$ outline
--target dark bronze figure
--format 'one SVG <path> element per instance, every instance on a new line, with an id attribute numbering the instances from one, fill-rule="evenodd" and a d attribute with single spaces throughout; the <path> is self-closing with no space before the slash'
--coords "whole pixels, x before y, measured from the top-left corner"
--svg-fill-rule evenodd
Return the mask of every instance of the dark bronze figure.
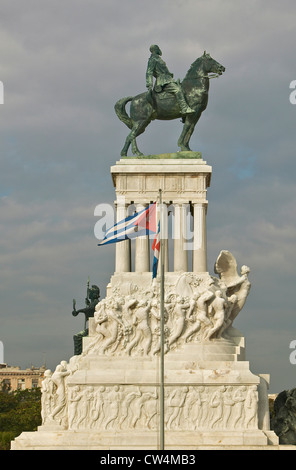
<path id="1" fill-rule="evenodd" d="M 163 93 L 167 94 L 172 93 L 175 97 L 177 101 L 179 108 L 181 114 L 184 115 L 194 113 L 194 110 L 189 107 L 185 100 L 182 88 L 178 82 L 174 81 L 173 74 L 169 72 L 166 64 L 161 57 L 162 53 L 158 45 L 152 45 L 150 48 L 151 55 L 149 59 L 146 74 L 146 86 L 148 90 L 152 92 L 153 86 L 153 77 L 155 77 L 155 84 L 154 89 L 156 93 Z"/>
<path id="2" fill-rule="evenodd" d="M 279 443 L 285 445 L 296 445 L 296 388 L 289 390 L 285 390 L 279 393 L 276 398 L 274 402 L 274 410 L 271 422 L 271 429 L 276 433 L 279 438 Z"/>
<path id="3" fill-rule="evenodd" d="M 99 286 L 93 285 L 89 289 L 89 281 L 88 279 L 87 288 L 87 293 L 85 301 L 85 307 L 76 311 L 76 301 L 77 300 L 73 299 L 73 308 L 72 315 L 76 316 L 80 313 L 84 313 L 85 318 L 84 323 L 84 329 L 78 333 L 73 336 L 74 344 L 74 354 L 78 355 L 82 353 L 82 338 L 88 335 L 88 329 L 87 325 L 89 318 L 94 317 L 95 308 L 100 298 L 100 291 Z"/>
<path id="4" fill-rule="evenodd" d="M 120 99 L 115 105 L 115 111 L 120 120 L 126 124 L 131 131 L 127 137 L 120 156 L 127 156 L 128 149 L 132 144 L 132 153 L 138 156 L 143 156 L 137 146 L 136 137 L 143 133 L 148 125 L 153 120 L 169 120 L 181 118 L 184 124 L 183 129 L 178 141 L 178 145 L 182 151 L 190 151 L 189 142 L 195 127 L 202 113 L 206 109 L 208 101 L 209 79 L 213 77 L 208 74 L 220 75 L 225 71 L 225 67 L 218 63 L 206 52 L 193 63 L 182 82 L 174 80 L 165 63 L 161 58 L 161 50 L 156 44 L 150 47 L 151 55 L 148 62 L 146 76 L 146 84 L 148 91 L 133 97 L 132 96 Z M 131 101 L 130 116 L 126 111 L 126 104 Z M 153 76 L 156 80 L 153 89 Z"/>

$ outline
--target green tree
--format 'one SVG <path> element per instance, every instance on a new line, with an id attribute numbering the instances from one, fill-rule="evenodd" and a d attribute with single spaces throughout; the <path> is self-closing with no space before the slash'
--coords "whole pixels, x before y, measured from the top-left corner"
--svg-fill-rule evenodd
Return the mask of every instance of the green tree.
<path id="1" fill-rule="evenodd" d="M 7 450 L 8 445 L 6 441 L 9 441 L 9 446 L 11 440 L 16 437 L 24 431 L 35 431 L 41 423 L 41 392 L 39 388 L 34 389 L 19 390 L 12 392 L 0 391 L 0 450 Z"/>

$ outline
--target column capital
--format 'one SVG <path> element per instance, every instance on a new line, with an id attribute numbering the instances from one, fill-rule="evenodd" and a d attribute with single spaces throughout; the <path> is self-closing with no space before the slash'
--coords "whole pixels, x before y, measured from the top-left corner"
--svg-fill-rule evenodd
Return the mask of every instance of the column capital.
<path id="1" fill-rule="evenodd" d="M 116 208 L 119 207 L 129 207 L 127 206 L 132 205 L 131 201 L 129 201 L 123 198 L 124 199 L 118 199 L 114 201 L 114 205 Z"/>
<path id="2" fill-rule="evenodd" d="M 205 209 L 205 214 L 207 214 L 208 206 L 208 201 L 194 201 L 196 202 L 192 202 L 192 206 L 197 208 L 204 209 Z"/>
<path id="3" fill-rule="evenodd" d="M 143 209 L 149 205 L 149 202 L 139 202 L 135 201 L 134 204 L 136 207 L 141 206 Z"/>
<path id="4" fill-rule="evenodd" d="M 192 201 L 192 205 L 197 206 L 203 207 L 207 207 L 208 205 L 208 201 L 198 201 L 194 200 L 196 201 Z"/>

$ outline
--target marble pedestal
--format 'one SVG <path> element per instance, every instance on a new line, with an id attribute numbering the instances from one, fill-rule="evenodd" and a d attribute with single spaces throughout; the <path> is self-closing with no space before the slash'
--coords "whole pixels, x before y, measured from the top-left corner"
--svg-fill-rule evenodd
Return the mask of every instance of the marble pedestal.
<path id="1" fill-rule="evenodd" d="M 21 434 L 12 444 L 12 450 L 24 449 L 65 450 L 88 449 L 138 450 L 159 449 L 159 415 L 160 359 L 157 353 L 153 354 L 153 348 L 157 351 L 157 337 L 153 338 L 149 352 L 145 355 L 143 351 L 143 338 L 127 355 L 124 351 L 124 340 L 120 338 L 102 353 L 95 319 L 90 319 L 89 336 L 84 338 L 83 353 L 79 356 L 73 356 L 63 370 L 66 375 L 65 388 L 66 399 L 61 410 L 52 421 L 48 415 L 37 432 Z M 245 340 L 237 329 L 230 327 L 226 337 L 200 342 L 194 337 L 186 342 L 183 334 L 165 355 L 165 450 L 214 449 L 280 449 L 277 436 L 270 430 L 267 392 L 269 375 L 256 375 L 251 372 L 249 362 L 245 360 Z M 110 293 L 116 285 L 127 290 L 127 274 L 112 276 L 109 288 Z M 175 273 L 168 273 L 166 278 L 168 286 L 180 279 Z M 151 276 L 142 274 L 140 285 L 145 291 Z M 207 273 L 198 276 L 204 283 L 212 277 Z M 128 299 L 132 293 L 124 292 Z"/>
<path id="2" fill-rule="evenodd" d="M 266 376 L 256 376 L 250 372 L 249 363 L 238 359 L 244 356 L 243 337 L 234 336 L 232 340 L 224 340 L 211 344 L 198 345 L 191 344 L 166 355 L 165 362 L 165 449 L 170 450 L 174 449 L 229 448 L 250 448 L 254 446 L 278 446 L 278 439 L 269 429 L 269 425 Z M 95 354 L 91 354 L 78 361 L 79 367 L 67 380 L 68 403 L 67 416 L 60 424 L 47 422 L 34 433 L 23 433 L 11 444 L 13 449 L 159 449 L 159 358 L 123 357 L 103 357 Z M 82 396 L 76 408 L 76 413 L 72 413 L 74 393 L 75 387 Z M 258 390 L 258 400 L 252 401 L 252 393 Z M 240 333 L 234 330 L 236 336 Z"/>
<path id="3" fill-rule="evenodd" d="M 135 205 L 137 212 L 158 199 L 158 190 L 162 189 L 163 203 L 174 208 L 174 239 L 173 260 L 169 258 L 168 242 L 164 244 L 165 284 L 165 361 L 164 394 L 165 450 L 206 449 L 280 449 L 277 436 L 270 430 L 268 402 L 268 375 L 253 375 L 246 357 L 244 336 L 235 328 L 235 318 L 244 306 L 250 287 L 248 276 L 249 268 L 243 266 L 239 275 L 234 257 L 224 249 L 216 260 L 215 271 L 219 277 L 212 277 L 207 269 L 206 219 L 208 201 L 206 197 L 212 170 L 196 152 L 181 152 L 137 159 L 122 159 L 110 169 L 116 193 L 117 220 L 121 220 L 126 217 L 129 204 Z M 89 321 L 89 335 L 83 338 L 82 354 L 60 363 L 54 372 L 47 371 L 42 386 L 42 424 L 35 433 L 24 432 L 12 442 L 12 449 L 50 449 L 54 450 L 87 449 L 142 449 L 159 449 L 160 441 L 160 286 L 159 277 L 153 280 L 149 263 L 149 240 L 146 236 L 137 238 L 135 249 L 135 272 L 131 272 L 131 240 L 126 240 L 116 244 L 115 271 L 107 288 L 107 297 L 98 303 L 94 316 Z M 192 271 L 188 271 L 189 258 L 184 207 L 188 207 L 193 218 Z"/>

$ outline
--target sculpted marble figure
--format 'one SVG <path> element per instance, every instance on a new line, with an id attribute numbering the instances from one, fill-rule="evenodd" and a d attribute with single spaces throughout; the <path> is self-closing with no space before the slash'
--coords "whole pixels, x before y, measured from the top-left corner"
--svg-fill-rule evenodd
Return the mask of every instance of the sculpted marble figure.
<path id="1" fill-rule="evenodd" d="M 53 409 L 54 401 L 54 384 L 51 378 L 52 374 L 51 370 L 47 369 L 44 373 L 44 378 L 41 385 L 41 393 L 42 391 L 41 400 L 41 411 L 42 423 L 44 424 L 46 420 L 46 419 L 51 413 Z"/>
<path id="2" fill-rule="evenodd" d="M 178 278 L 175 285 L 166 286 L 165 306 L 165 353 L 181 346 L 186 343 L 197 342 L 221 341 L 228 338 L 230 329 L 236 317 L 243 307 L 250 290 L 251 285 L 248 276 L 250 269 L 244 265 L 241 269 L 241 275 L 238 274 L 236 262 L 232 254 L 224 250 L 219 254 L 215 266 L 215 270 L 219 275 L 219 279 L 209 276 L 203 280 L 193 273 L 188 276 L 182 275 L 182 289 L 180 289 L 181 283 Z M 124 296 L 118 285 L 112 293 L 96 305 L 94 317 L 96 335 L 90 337 L 90 341 L 81 356 L 96 353 L 106 355 L 131 355 L 146 356 L 159 354 L 160 348 L 159 324 L 160 320 L 159 305 L 159 290 L 152 285 L 150 290 L 137 286 L 132 295 Z M 186 292 L 185 296 L 179 292 Z"/>
<path id="3" fill-rule="evenodd" d="M 151 307 L 151 303 L 144 300 L 141 300 L 136 308 L 136 311 L 133 325 L 136 326 L 136 333 L 134 338 L 131 342 L 126 349 L 129 355 L 134 346 L 138 345 L 141 340 L 144 354 L 147 355 L 149 352 L 151 347 L 152 337 L 151 329 L 149 323 L 149 314 Z"/>
<path id="4" fill-rule="evenodd" d="M 78 403 L 81 399 L 82 398 L 82 394 L 79 386 L 75 386 L 69 391 L 68 400 L 68 409 L 69 429 L 72 429 L 74 420 L 75 419 L 77 418 Z"/>
<path id="5" fill-rule="evenodd" d="M 160 347 L 159 324 L 160 320 L 159 305 L 159 287 L 154 282 L 149 289 L 136 285 L 132 286 L 131 294 L 125 295 L 118 284 L 107 296 L 95 306 L 92 331 L 82 353 L 71 358 L 70 363 L 62 360 L 54 372 L 46 371 L 42 389 L 42 425 L 55 425 L 75 431 L 88 429 L 104 431 L 138 429 L 158 429 L 158 390 L 152 386 L 104 385 L 96 386 L 79 384 L 73 385 L 68 381 L 79 368 L 82 361 L 95 356 L 153 356 L 159 353 Z M 195 273 L 183 274 L 172 284 L 165 285 L 165 353 L 178 350 L 189 343 L 202 344 L 211 344 L 228 341 L 228 334 L 234 320 L 244 304 L 250 289 L 250 283 L 248 279 L 249 268 L 243 266 L 239 275 L 234 257 L 228 252 L 222 251 L 218 257 L 214 269 L 219 275 L 219 279 L 208 275 L 203 277 Z M 257 413 L 258 393 L 256 387 L 231 385 L 217 386 L 166 386 L 166 404 L 165 425 L 167 430 L 184 429 L 190 430 L 203 429 L 256 429 L 258 420 Z"/>
<path id="6" fill-rule="evenodd" d="M 182 413 L 187 395 L 189 389 L 185 386 L 186 387 L 181 387 L 173 389 L 167 395 L 167 410 L 168 418 L 166 424 L 168 429 L 172 429 L 175 427 L 179 428 Z"/>
<path id="7" fill-rule="evenodd" d="M 225 391 L 225 387 L 223 386 L 221 387 L 217 387 L 213 394 L 212 394 L 209 405 L 210 405 L 210 414 L 211 412 L 210 426 L 211 428 L 215 428 L 216 424 L 222 421 L 223 415 L 223 392 Z"/>
<path id="8" fill-rule="evenodd" d="M 212 322 L 212 326 L 209 330 L 206 336 L 207 339 L 213 338 L 216 333 L 216 336 L 223 325 L 225 318 L 225 313 L 227 306 L 227 299 L 223 298 L 221 290 L 216 290 L 215 293 L 215 297 L 212 303 L 211 302 Z"/>
<path id="9" fill-rule="evenodd" d="M 58 418 L 59 423 L 61 423 L 65 415 L 66 407 L 67 403 L 66 390 L 65 378 L 71 373 L 68 371 L 61 364 L 56 367 L 54 372 L 51 377 L 51 379 L 56 388 L 55 391 L 55 405 L 53 409 L 50 414 L 49 418 L 52 420 Z"/>
<path id="10" fill-rule="evenodd" d="M 195 293 L 190 300 L 190 306 L 188 314 L 188 322 L 191 322 L 192 324 L 191 328 L 188 328 L 186 333 L 184 337 L 185 343 L 191 338 L 193 334 L 198 332 L 202 327 L 202 326 L 206 326 L 211 325 L 211 320 L 207 317 L 208 313 L 208 301 L 214 297 L 214 293 L 211 291 L 207 291 L 200 295 Z"/>
<path id="11" fill-rule="evenodd" d="M 219 429 L 256 429 L 258 425 L 257 405 L 258 401 L 258 393 L 255 386 L 226 386 L 168 386 L 165 392 L 166 407 L 165 416 L 165 425 L 167 430 L 182 429 L 186 430 Z M 68 421 L 64 421 L 63 428 L 67 428 L 73 431 L 92 429 L 92 431 L 118 429 L 124 430 L 143 429 L 158 429 L 158 392 L 155 387 L 147 386 L 101 386 L 97 388 L 90 386 L 77 386 L 70 387 L 64 401 L 68 411 Z M 60 420 L 54 417 L 54 422 L 60 426 Z M 47 411 L 45 406 L 45 423 L 49 422 L 46 416 Z M 42 394 L 46 395 L 46 390 L 42 389 Z"/>
<path id="12" fill-rule="evenodd" d="M 175 303 L 173 313 L 174 313 L 173 320 L 172 322 L 174 326 L 172 332 L 172 333 L 169 337 L 168 343 L 170 347 L 177 341 L 182 334 L 184 330 L 186 322 L 186 313 L 190 305 L 189 304 L 184 298 L 184 297 L 179 296 L 175 299 Z"/>

